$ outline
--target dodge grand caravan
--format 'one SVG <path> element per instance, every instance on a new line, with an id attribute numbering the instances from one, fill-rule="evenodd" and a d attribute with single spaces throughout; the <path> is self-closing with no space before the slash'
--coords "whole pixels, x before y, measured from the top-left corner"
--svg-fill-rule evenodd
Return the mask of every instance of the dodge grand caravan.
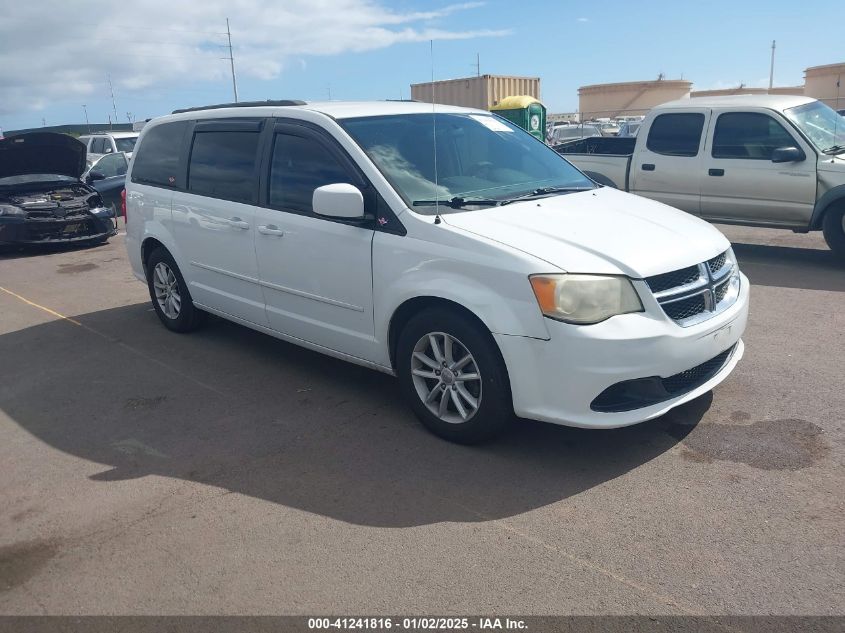
<path id="1" fill-rule="evenodd" d="M 518 127 L 485 111 L 409 102 L 354 103 L 278 101 L 177 111 L 145 125 L 126 180 L 127 248 L 135 276 L 147 283 L 154 308 L 165 327 L 177 332 L 194 330 L 209 312 L 292 343 L 395 375 L 414 412 L 431 431 L 453 441 L 472 443 L 496 435 L 515 415 L 558 424 L 597 428 L 621 427 L 654 418 L 723 382 L 742 356 L 750 288 L 724 235 L 706 222 L 660 203 L 596 185 L 557 153 Z"/>

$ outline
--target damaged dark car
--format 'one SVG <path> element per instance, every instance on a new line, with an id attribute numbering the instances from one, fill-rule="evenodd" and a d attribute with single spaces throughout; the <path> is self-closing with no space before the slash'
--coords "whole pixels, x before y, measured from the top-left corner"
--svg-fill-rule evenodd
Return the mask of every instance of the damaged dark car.
<path id="1" fill-rule="evenodd" d="M 56 245 L 61 244 L 93 244 L 105 242 L 116 232 L 113 209 L 104 207 L 103 200 L 98 192 L 80 179 L 86 167 L 86 146 L 73 137 L 56 133 L 30 133 L 0 139 L 0 246 Z"/>

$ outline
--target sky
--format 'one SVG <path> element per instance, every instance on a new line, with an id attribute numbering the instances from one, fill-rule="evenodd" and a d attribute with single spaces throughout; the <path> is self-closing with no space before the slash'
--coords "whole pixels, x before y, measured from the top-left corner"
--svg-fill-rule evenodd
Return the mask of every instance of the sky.
<path id="1" fill-rule="evenodd" d="M 392 0 L 124 0 L 0 0 L 0 130 L 85 122 L 85 104 L 90 122 L 103 123 L 116 116 L 122 122 L 162 115 L 179 108 L 234 100 L 226 36 L 226 17 L 230 23 L 240 101 L 269 99 L 350 100 L 410 98 L 410 85 L 432 79 L 445 79 L 475 75 L 477 54 L 482 74 L 540 76 L 542 99 L 551 113 L 578 110 L 577 87 L 596 83 L 682 77 L 694 82 L 694 89 L 768 85 L 771 42 L 776 39 L 775 85 L 801 85 L 805 67 L 845 61 L 836 2 L 802 5 L 790 0 L 648 1 L 489 0 L 468 2 Z M 113 87 L 115 107 L 110 94 L 109 78 Z"/>

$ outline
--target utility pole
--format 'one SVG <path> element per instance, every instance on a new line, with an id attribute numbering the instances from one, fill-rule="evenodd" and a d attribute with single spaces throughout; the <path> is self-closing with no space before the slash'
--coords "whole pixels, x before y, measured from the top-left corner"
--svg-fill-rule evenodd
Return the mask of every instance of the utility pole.
<path id="1" fill-rule="evenodd" d="M 476 66 L 477 77 L 480 77 L 480 55 L 481 54 L 477 53 L 477 58 L 475 66 Z"/>
<path id="2" fill-rule="evenodd" d="M 236 79 L 233 56 L 233 52 L 231 40 L 231 36 L 229 24 L 229 20 L 230 19 L 226 18 L 227 30 L 228 45 L 229 53 L 229 59 L 231 68 L 232 80 L 234 96 L 234 102 L 237 103 L 238 101 L 238 94 L 237 90 Z"/>
<path id="3" fill-rule="evenodd" d="M 770 70 L 769 89 L 771 91 L 773 87 L 773 81 L 774 63 L 775 57 L 776 41 L 773 39 L 771 49 L 772 49 L 771 56 Z"/>
<path id="4" fill-rule="evenodd" d="M 107 75 L 107 79 L 110 91 L 110 93 L 113 105 L 114 121 L 116 122 L 118 121 L 118 117 L 116 109 L 116 104 L 113 89 L 112 83 L 109 75 Z"/>
<path id="5" fill-rule="evenodd" d="M 126 113 L 127 119 L 130 124 L 134 122 L 132 120 L 131 112 L 128 112 Z"/>
<path id="6" fill-rule="evenodd" d="M 82 105 L 85 115 L 86 124 L 89 134 L 91 131 L 90 122 L 89 122 L 86 104 Z"/>

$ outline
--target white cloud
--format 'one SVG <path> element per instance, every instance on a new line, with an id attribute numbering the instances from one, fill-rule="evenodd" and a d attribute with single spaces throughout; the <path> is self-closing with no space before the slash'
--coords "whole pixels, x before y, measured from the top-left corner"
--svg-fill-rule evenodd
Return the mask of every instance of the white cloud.
<path id="1" fill-rule="evenodd" d="M 138 0 L 128 3 L 97 0 L 63 3 L 48 0 L 0 1 L 0 43 L 0 114 L 14 114 L 42 109 L 52 102 L 103 94 L 109 74 L 117 91 L 167 88 L 177 84 L 225 80 L 228 75 L 225 22 L 230 19 L 238 76 L 268 80 L 277 77 L 288 65 L 305 67 L 308 56 L 324 56 L 381 49 L 398 43 L 503 36 L 509 31 L 478 28 L 467 30 L 445 28 L 443 18 L 483 6 L 483 2 L 465 2 L 423 11 L 397 12 L 387 7 L 385 0 Z M 12 1 L 14 6 L 1 7 Z"/>
<path id="2" fill-rule="evenodd" d="M 575 21 L 582 23 L 584 23 L 589 22 L 589 18 L 584 17 L 580 17 Z"/>

